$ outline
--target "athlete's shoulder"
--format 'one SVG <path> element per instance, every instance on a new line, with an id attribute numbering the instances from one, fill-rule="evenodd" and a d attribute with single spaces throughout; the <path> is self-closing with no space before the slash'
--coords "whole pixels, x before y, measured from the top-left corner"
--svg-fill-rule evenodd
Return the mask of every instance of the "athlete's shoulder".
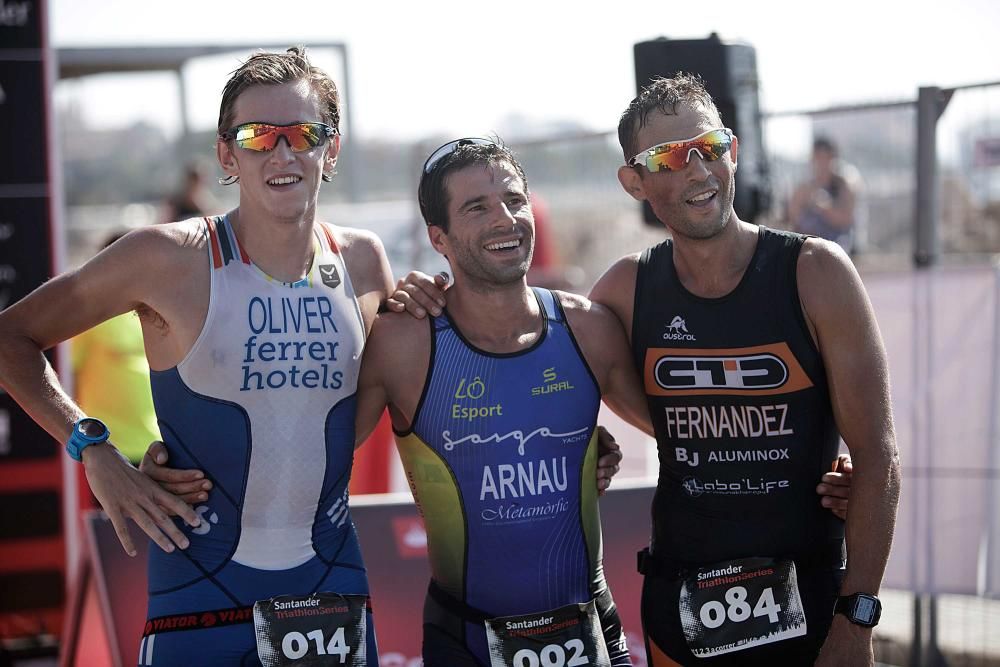
<path id="1" fill-rule="evenodd" d="M 605 366 L 604 361 L 617 358 L 622 352 L 627 351 L 627 341 L 622 323 L 611 308 L 580 295 L 564 292 L 555 292 L 561 304 L 568 323 L 588 363 L 596 370 Z"/>
<path id="2" fill-rule="evenodd" d="M 616 321 L 613 313 L 610 308 L 583 295 L 564 291 L 552 290 L 567 317 L 572 322 L 587 323 L 591 326 L 596 326 L 603 322 L 612 322 Z"/>
<path id="3" fill-rule="evenodd" d="M 392 285 L 392 274 L 384 246 L 380 238 L 371 231 L 325 223 L 317 223 L 324 226 L 332 235 L 339 249 L 359 295 L 371 292 L 379 292 L 379 303 L 389 296 Z"/>
<path id="4" fill-rule="evenodd" d="M 153 225 L 135 229 L 124 235 L 107 249 L 108 254 L 117 261 L 130 262 L 142 267 L 147 272 L 156 268 L 170 266 L 175 274 L 187 263 L 204 262 L 208 238 L 204 219 L 199 218 L 178 222 Z"/>
<path id="5" fill-rule="evenodd" d="M 393 274 L 383 245 L 378 236 L 370 231 L 319 222 L 323 229 L 332 236 L 349 275 L 355 296 L 361 310 L 366 330 L 369 330 L 379 309 L 392 292 L 393 284 Z"/>
<path id="6" fill-rule="evenodd" d="M 854 266 L 850 258 L 840 245 L 834 242 L 819 238 L 810 236 L 804 238 L 797 262 L 797 273 L 800 289 L 814 284 L 818 285 L 829 284 L 830 280 L 855 272 Z"/>
<path id="7" fill-rule="evenodd" d="M 590 298 L 601 303 L 613 303 L 621 299 L 624 293 L 631 300 L 635 287 L 642 252 L 637 252 L 622 257 L 612 264 L 597 281 L 591 291 Z"/>
<path id="8" fill-rule="evenodd" d="M 642 252 L 637 252 L 625 256 L 616 261 L 598 280 L 594 285 L 589 295 L 591 300 L 609 308 L 626 329 L 630 328 L 632 321 L 639 266 Z"/>
<path id="9" fill-rule="evenodd" d="M 371 256 L 375 254 L 384 256 L 385 250 L 381 240 L 376 234 L 368 230 L 337 225 L 329 223 L 318 223 L 331 233 L 341 251 L 347 253 L 367 254 Z"/>
<path id="10" fill-rule="evenodd" d="M 808 321 L 821 328 L 828 326 L 839 326 L 847 312 L 870 311 L 867 295 L 861 278 L 847 253 L 837 243 L 810 236 L 804 242 L 796 265 L 796 277 L 799 298 Z"/>

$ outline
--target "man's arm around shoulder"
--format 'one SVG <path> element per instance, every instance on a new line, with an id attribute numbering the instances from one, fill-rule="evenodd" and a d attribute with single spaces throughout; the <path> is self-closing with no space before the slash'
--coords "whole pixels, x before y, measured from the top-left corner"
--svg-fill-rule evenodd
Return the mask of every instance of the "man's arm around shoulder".
<path id="1" fill-rule="evenodd" d="M 356 445 L 360 445 L 373 431 L 384 409 L 389 407 L 394 427 L 402 431 L 410 427 L 427 376 L 430 359 L 430 325 L 427 319 L 417 319 L 406 313 L 382 313 L 376 318 L 367 342 L 358 383 L 358 406 L 356 420 Z"/>
<path id="2" fill-rule="evenodd" d="M 560 299 L 572 330 L 587 363 L 597 378 L 604 402 L 620 417 L 632 425 L 652 436 L 652 428 L 649 418 L 647 403 L 632 361 L 628 341 L 620 321 L 610 308 L 581 296 L 559 292 Z"/>
<path id="3" fill-rule="evenodd" d="M 634 253 L 618 260 L 600 277 L 591 290 L 589 297 L 591 301 L 601 304 L 610 309 L 618 319 L 627 338 L 631 336 L 635 293 L 638 271 L 638 266 L 641 253 Z"/>

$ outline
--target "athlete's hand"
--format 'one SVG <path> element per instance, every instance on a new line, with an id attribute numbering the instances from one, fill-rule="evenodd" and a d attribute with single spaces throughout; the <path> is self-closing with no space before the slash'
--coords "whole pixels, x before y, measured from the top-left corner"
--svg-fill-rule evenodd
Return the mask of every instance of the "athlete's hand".
<path id="1" fill-rule="evenodd" d="M 435 316 L 440 315 L 442 309 L 446 304 L 444 295 L 450 280 L 448 273 L 443 271 L 432 277 L 420 271 L 411 271 L 408 275 L 397 282 L 396 291 L 386 300 L 386 309 L 395 312 L 407 312 L 419 319 L 425 317 L 428 311 Z"/>
<path id="2" fill-rule="evenodd" d="M 105 444 L 87 447 L 83 452 L 83 463 L 90 488 L 108 516 L 124 549 L 131 557 L 137 553 L 126 521 L 129 517 L 154 541 L 166 552 L 174 551 L 175 545 L 183 549 L 188 547 L 190 542 L 168 514 L 180 516 L 190 527 L 198 526 L 201 520 L 197 513 L 185 502 L 163 489 L 152 480 L 132 466 L 128 461 L 109 441 Z"/>
<path id="3" fill-rule="evenodd" d="M 139 470 L 158 483 L 165 490 L 191 505 L 206 500 L 208 496 L 208 492 L 212 487 L 211 481 L 205 479 L 202 471 L 197 469 L 174 469 L 166 466 L 168 459 L 168 453 L 164 444 L 159 441 L 154 441 L 147 450 L 140 463 Z M 170 507 L 163 508 L 170 513 Z"/>
<path id="4" fill-rule="evenodd" d="M 815 663 L 815 667 L 874 667 L 874 658 L 872 640 L 872 630 L 852 623 L 842 614 L 835 614 L 830 630 Z"/>
<path id="5" fill-rule="evenodd" d="M 598 450 L 599 458 L 597 464 L 597 486 L 599 495 L 604 495 L 611 484 L 612 477 L 619 472 L 619 465 L 623 457 L 620 447 L 611 434 L 602 426 L 598 426 Z"/>
<path id="6" fill-rule="evenodd" d="M 831 464 L 831 472 L 826 473 L 821 477 L 821 482 L 816 488 L 817 493 L 822 496 L 821 501 L 822 506 L 829 509 L 842 520 L 846 520 L 853 467 L 850 455 L 842 454 Z"/>

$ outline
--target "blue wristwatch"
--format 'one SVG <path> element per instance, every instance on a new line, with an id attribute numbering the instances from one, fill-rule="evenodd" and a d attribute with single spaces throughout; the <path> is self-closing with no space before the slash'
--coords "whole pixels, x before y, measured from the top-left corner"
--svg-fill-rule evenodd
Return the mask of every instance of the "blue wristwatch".
<path id="1" fill-rule="evenodd" d="M 75 423 L 70 437 L 66 445 L 66 451 L 77 462 L 82 462 L 82 451 L 89 446 L 106 442 L 110 436 L 110 432 L 106 425 L 98 419 L 86 417 Z"/>

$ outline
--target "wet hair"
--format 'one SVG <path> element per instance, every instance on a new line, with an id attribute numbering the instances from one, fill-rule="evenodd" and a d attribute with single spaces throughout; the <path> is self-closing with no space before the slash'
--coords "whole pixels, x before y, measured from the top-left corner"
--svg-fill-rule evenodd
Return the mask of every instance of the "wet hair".
<path id="1" fill-rule="evenodd" d="M 320 99 L 323 121 L 339 133 L 340 103 L 337 86 L 325 71 L 312 65 L 305 53 L 305 47 L 298 46 L 289 48 L 285 53 L 260 52 L 253 55 L 232 73 L 223 90 L 217 131 L 220 135 L 231 129 L 235 116 L 235 105 L 239 95 L 249 88 L 258 85 L 278 85 L 302 80 L 307 81 Z"/>
<path id="2" fill-rule="evenodd" d="M 658 111 L 665 115 L 677 115 L 679 105 L 686 105 L 693 108 L 703 107 L 715 113 L 716 117 L 721 117 L 716 106 L 706 88 L 703 80 L 699 75 L 681 72 L 671 77 L 656 77 L 630 102 L 620 119 L 618 129 L 619 140 L 626 162 L 640 151 L 638 144 L 638 132 L 645 124 L 651 112 Z"/>
<path id="3" fill-rule="evenodd" d="M 470 166 L 478 165 L 487 166 L 506 163 L 511 165 L 524 186 L 525 194 L 528 195 L 528 183 L 523 169 L 511 150 L 505 145 L 499 137 L 493 137 L 490 143 L 460 143 L 456 148 L 439 159 L 428 172 L 422 172 L 418 188 L 418 199 L 422 216 L 426 224 L 440 227 L 445 232 L 449 231 L 448 208 L 448 194 L 445 187 L 448 175 Z"/>

